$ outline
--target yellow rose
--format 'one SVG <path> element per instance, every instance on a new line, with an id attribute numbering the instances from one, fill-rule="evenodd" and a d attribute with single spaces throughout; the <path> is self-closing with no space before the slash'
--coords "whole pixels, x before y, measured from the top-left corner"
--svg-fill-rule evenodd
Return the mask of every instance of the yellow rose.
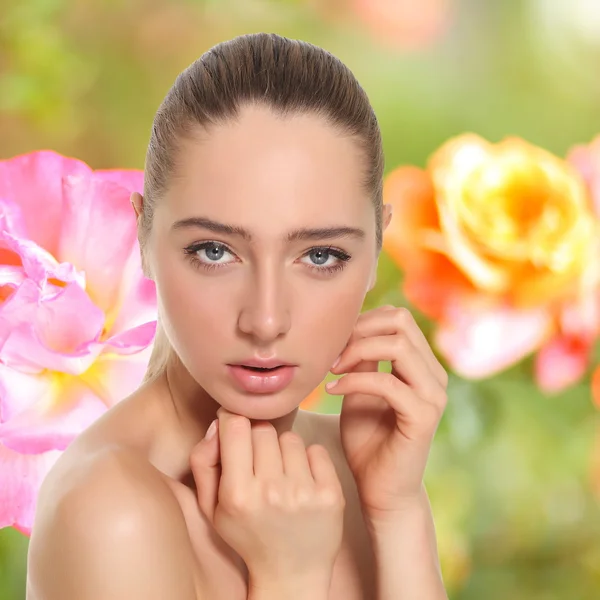
<path id="1" fill-rule="evenodd" d="M 384 235 L 384 249 L 404 270 L 403 290 L 408 300 L 435 322 L 434 343 L 453 369 L 462 376 L 476 378 L 491 376 L 537 350 L 534 376 L 543 390 L 556 391 L 581 378 L 589 363 L 592 345 L 600 330 L 600 220 L 593 210 L 592 194 L 576 161 L 566 161 L 520 139 L 510 137 L 495 145 L 475 135 L 466 134 L 448 141 L 432 156 L 425 170 L 406 165 L 393 170 L 385 179 L 384 200 L 393 205 L 393 218 Z"/>
<path id="2" fill-rule="evenodd" d="M 573 283 L 582 277 L 597 249 L 598 221 L 593 213 L 587 189 L 581 176 L 572 165 L 544 150 L 517 138 L 508 138 L 497 144 L 492 144 L 475 135 L 467 134 L 449 141 L 433 155 L 428 170 L 432 180 L 440 223 L 440 233 L 431 232 L 430 248 L 446 254 L 464 273 L 477 289 L 494 294 L 507 295 L 515 305 L 534 306 L 573 292 Z"/>

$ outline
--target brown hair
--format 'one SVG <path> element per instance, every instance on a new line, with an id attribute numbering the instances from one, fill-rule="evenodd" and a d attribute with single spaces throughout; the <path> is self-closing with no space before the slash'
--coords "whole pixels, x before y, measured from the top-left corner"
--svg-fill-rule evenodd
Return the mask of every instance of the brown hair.
<path id="1" fill-rule="evenodd" d="M 179 74 L 155 115 L 146 157 L 143 213 L 139 223 L 139 237 L 143 261 L 145 241 L 151 229 L 155 203 L 164 193 L 177 170 L 178 142 L 184 139 L 193 139 L 199 127 L 208 130 L 214 126 L 237 118 L 241 107 L 252 104 L 264 105 L 280 115 L 304 113 L 317 114 L 343 134 L 355 138 L 367 161 L 362 185 L 374 204 L 377 236 L 377 252 L 382 248 L 382 195 L 384 160 L 380 130 L 376 117 L 365 92 L 349 69 L 328 51 L 303 41 L 289 39 L 276 34 L 258 33 L 244 35 L 214 46 Z M 165 368 L 170 346 L 160 321 L 145 381 L 159 374 Z"/>

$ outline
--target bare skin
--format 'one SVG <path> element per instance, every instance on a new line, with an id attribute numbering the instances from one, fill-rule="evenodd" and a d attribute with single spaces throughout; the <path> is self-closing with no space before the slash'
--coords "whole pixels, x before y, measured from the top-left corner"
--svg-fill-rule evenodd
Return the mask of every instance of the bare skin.
<path id="1" fill-rule="evenodd" d="M 316 115 L 275 116 L 266 108 L 246 107 L 236 122 L 226 123 L 183 143 L 178 174 L 156 206 L 145 252 L 148 275 L 156 282 L 162 322 L 174 352 L 165 374 L 116 405 L 69 447 L 42 486 L 28 560 L 28 599 L 145 600 L 246 599 L 248 575 L 244 562 L 213 531 L 200 511 L 190 464 L 190 454 L 205 434 L 220 407 L 254 421 L 269 420 L 280 434 L 291 429 L 300 435 L 306 444 L 323 444 L 334 463 L 346 499 L 342 545 L 333 568 L 329 599 L 361 600 L 373 597 L 375 582 L 374 557 L 353 479 L 340 444 L 339 417 L 300 412 L 297 405 L 324 379 L 351 336 L 367 292 L 374 286 L 377 268 L 376 229 L 373 205 L 363 186 L 364 158 L 355 140 L 341 134 Z M 243 392 L 233 383 L 226 366 L 254 357 L 281 359 L 296 365 L 294 379 L 284 390 L 268 395 Z M 131 200 L 138 217 L 144 212 L 143 197 L 135 193 Z M 246 230 L 247 236 L 218 226 L 214 222 Z M 384 228 L 391 218 L 390 206 L 384 206 Z M 201 217 L 208 226 L 189 221 Z"/>
<path id="2" fill-rule="evenodd" d="M 170 533 L 148 541 L 158 543 L 162 557 L 177 556 L 178 571 L 162 579 L 156 571 L 141 573 L 154 592 L 160 584 L 168 586 L 169 596 L 177 600 L 247 599 L 248 574 L 243 562 L 216 535 L 199 510 L 194 481 L 188 462 L 194 440 L 185 438 L 182 423 L 174 408 L 166 376 L 147 385 L 115 407 L 85 432 L 69 447 L 44 483 L 39 500 L 41 509 L 38 513 L 29 557 L 28 600 L 59 597 L 69 598 L 70 588 L 77 595 L 77 574 L 86 580 L 86 591 L 95 575 L 85 568 L 86 562 L 84 556 L 78 564 L 65 555 L 72 530 L 78 527 L 85 528 L 95 539 L 95 544 L 87 547 L 80 532 L 80 553 L 90 552 L 120 556 L 114 542 L 129 544 L 125 554 L 144 552 L 144 527 L 159 518 Z M 353 478 L 346 465 L 339 438 L 338 416 L 298 411 L 292 429 L 301 436 L 307 446 L 316 442 L 326 447 L 336 467 L 346 500 L 342 546 L 334 566 L 329 598 L 333 600 L 364 600 L 371 598 L 374 585 L 374 567 L 370 542 L 363 520 Z M 121 573 L 115 568 L 97 575 L 102 578 L 112 575 L 130 579 L 137 598 L 143 584 L 132 563 L 132 571 Z M 121 526 L 131 530 L 131 535 L 107 535 L 97 531 L 105 523 L 114 528 Z M 157 506 L 148 506 L 137 498 L 157 498 Z M 55 509 L 58 505 L 67 508 L 64 522 Z M 37 581 L 45 581 L 43 594 L 36 593 Z M 162 561 L 156 566 L 163 571 L 170 569 L 168 561 Z M 61 570 L 60 562 L 63 557 L 69 562 L 69 570 Z M 73 519 L 78 511 L 82 522 Z M 50 587 L 58 593 L 52 596 Z"/>

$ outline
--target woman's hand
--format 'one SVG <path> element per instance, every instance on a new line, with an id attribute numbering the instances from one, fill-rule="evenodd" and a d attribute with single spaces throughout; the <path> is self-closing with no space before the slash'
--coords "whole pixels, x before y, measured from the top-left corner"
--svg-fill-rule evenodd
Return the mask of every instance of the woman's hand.
<path id="1" fill-rule="evenodd" d="M 408 310 L 391 306 L 385 306 L 361 314 L 357 321 L 354 332 L 338 361 L 330 371 L 336 374 L 347 373 L 332 386 L 326 386 L 331 393 L 344 395 L 340 419 L 341 439 L 345 454 L 356 481 L 365 517 L 373 522 L 390 522 L 406 507 L 423 500 L 423 477 L 432 441 L 447 401 L 446 390 L 448 379 L 446 372 L 437 360 L 425 338 Z M 392 373 L 378 372 L 378 361 L 391 361 Z"/>
<path id="2" fill-rule="evenodd" d="M 253 424 L 245 417 L 232 414 L 221 408 L 213 431 L 195 447 L 189 459 L 197 486 L 200 508 L 217 532 L 241 557 L 248 567 L 250 590 L 257 588 L 277 592 L 300 585 L 309 592 L 311 588 L 328 588 L 335 559 L 341 545 L 343 528 L 344 496 L 335 468 L 326 449 L 318 444 L 305 448 L 302 438 L 293 432 L 284 432 L 280 437 L 269 422 Z"/>

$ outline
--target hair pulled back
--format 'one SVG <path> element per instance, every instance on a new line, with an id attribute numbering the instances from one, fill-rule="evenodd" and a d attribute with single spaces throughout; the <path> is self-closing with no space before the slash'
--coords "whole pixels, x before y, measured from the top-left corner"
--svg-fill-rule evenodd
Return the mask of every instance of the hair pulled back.
<path id="1" fill-rule="evenodd" d="M 250 105 L 266 106 L 278 115 L 317 114 L 342 134 L 352 137 L 362 150 L 365 162 L 362 183 L 374 206 L 377 236 L 377 251 L 382 247 L 382 195 L 384 159 L 379 125 L 366 93 L 347 66 L 326 50 L 303 41 L 289 39 L 273 33 L 255 33 L 240 36 L 212 47 L 179 74 L 158 109 L 153 122 L 145 163 L 144 204 L 138 231 L 143 261 L 145 244 L 151 229 L 154 209 L 178 169 L 179 148 L 182 141 L 194 139 L 200 128 L 208 132 L 212 127 L 237 119 L 241 108 Z M 171 347 L 159 321 L 155 341 L 145 380 L 152 379 L 164 369 Z"/>

